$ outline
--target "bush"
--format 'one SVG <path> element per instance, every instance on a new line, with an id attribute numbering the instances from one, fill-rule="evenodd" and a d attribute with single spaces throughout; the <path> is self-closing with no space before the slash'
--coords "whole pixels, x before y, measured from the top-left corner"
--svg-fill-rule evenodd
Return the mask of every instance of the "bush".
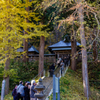
<path id="1" fill-rule="evenodd" d="M 34 78 L 34 76 L 38 74 L 38 61 L 32 62 L 22 63 L 24 62 L 11 60 L 10 67 L 10 73 L 11 71 L 10 76 L 10 89 L 13 89 L 15 85 L 19 83 L 20 80 L 24 81 L 22 82 L 29 81 Z"/>
<path id="2" fill-rule="evenodd" d="M 88 64 L 88 70 L 89 82 L 90 86 L 94 87 L 96 89 L 100 90 L 100 79 L 99 81 L 100 77 L 100 62 L 90 62 L 86 63 Z M 78 63 L 77 66 L 77 71 L 76 69 L 77 75 L 77 76 L 82 77 L 82 63 Z"/>
<path id="3" fill-rule="evenodd" d="M 4 71 L 4 65 L 0 65 L 0 93 L 1 91 L 1 87 L 4 73 L 7 73 L 5 74 L 10 76 L 10 82 L 9 80 L 10 84 L 9 82 L 10 86 L 10 90 L 12 90 L 15 86 L 17 83 L 18 85 L 20 80 L 24 82 L 27 81 L 31 81 L 38 73 L 38 68 L 39 62 L 38 61 L 30 62 L 25 63 L 20 60 L 16 59 L 18 60 L 11 59 L 10 62 L 10 67 L 8 68 L 11 68 L 7 71 Z M 50 65 L 50 63 L 48 63 L 44 62 L 44 69 L 47 70 L 48 70 L 48 68 Z"/>
<path id="4" fill-rule="evenodd" d="M 52 64 L 50 63 L 44 62 L 44 69 L 47 71 L 48 70 L 50 65 Z"/>

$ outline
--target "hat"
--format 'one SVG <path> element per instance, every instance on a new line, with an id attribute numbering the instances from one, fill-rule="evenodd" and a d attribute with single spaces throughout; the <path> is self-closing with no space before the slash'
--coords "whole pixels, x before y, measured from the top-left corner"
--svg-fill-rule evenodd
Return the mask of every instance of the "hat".
<path id="1" fill-rule="evenodd" d="M 27 85 L 31 85 L 32 84 L 28 81 L 27 80 Z"/>
<path id="2" fill-rule="evenodd" d="M 19 84 L 22 84 L 24 82 L 20 81 Z"/>
<path id="3" fill-rule="evenodd" d="M 35 82 L 36 84 L 35 80 L 32 80 L 31 83 L 32 86 Z"/>

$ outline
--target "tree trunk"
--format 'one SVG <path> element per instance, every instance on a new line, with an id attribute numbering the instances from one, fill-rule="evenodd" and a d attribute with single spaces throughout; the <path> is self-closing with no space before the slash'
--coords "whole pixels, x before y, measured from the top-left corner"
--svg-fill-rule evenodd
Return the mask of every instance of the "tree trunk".
<path id="1" fill-rule="evenodd" d="M 3 79 L 5 79 L 6 83 L 5 84 L 5 94 L 6 96 L 9 92 L 9 75 L 4 74 Z M 5 57 L 7 58 L 7 59 L 5 63 L 4 71 L 9 71 L 10 59 L 7 53 Z M 7 46 L 6 45 L 5 50 L 9 50 L 9 47 Z M 7 5 L 7 10 L 9 7 L 7 3 Z M 6 30 L 8 30 L 8 26 L 7 25 Z M 8 44 L 10 41 L 11 40 L 8 40 Z M 10 19 L 7 19 L 7 23 L 8 21 Z M 5 40 L 7 38 L 6 36 Z M 7 2 L 8 0 L 5 1 Z"/>
<path id="2" fill-rule="evenodd" d="M 93 43 L 93 60 L 96 61 L 97 61 L 98 55 L 97 47 L 97 43 L 96 39 Z M 96 28 L 94 28 L 93 33 L 93 37 L 95 40 Z"/>
<path id="3" fill-rule="evenodd" d="M 23 55 L 23 62 L 28 62 L 28 39 L 23 39 L 23 49 L 25 53 Z M 29 7 L 26 7 L 26 11 L 29 12 Z M 26 35 L 28 33 L 24 31 L 24 35 Z M 29 22 L 27 18 L 26 20 L 27 24 Z M 27 28 L 27 30 L 28 30 L 28 29 Z"/>
<path id="4" fill-rule="evenodd" d="M 81 45 L 83 46 L 82 49 L 82 67 L 83 81 L 84 93 L 87 98 L 87 100 L 89 100 L 89 85 L 88 74 L 87 61 L 87 56 L 86 43 L 84 29 L 84 23 L 83 25 L 84 20 L 83 9 L 84 9 L 81 3 L 81 0 L 79 0 L 80 6 L 78 12 L 79 10 L 79 17 L 80 27 L 80 31 Z"/>
<path id="5" fill-rule="evenodd" d="M 76 40 L 74 35 L 76 34 L 74 33 L 75 34 L 72 33 L 71 46 L 71 56 L 72 54 L 71 61 L 71 69 L 75 71 L 76 69 L 76 61 L 75 57 L 76 51 Z"/>
<path id="6" fill-rule="evenodd" d="M 6 96 L 9 92 L 9 75 L 5 76 L 7 75 L 4 75 L 4 78 L 6 82 L 5 87 L 5 94 Z M 9 69 L 10 61 L 9 57 L 6 61 L 4 69 L 6 71 L 10 70 Z"/>
<path id="7" fill-rule="evenodd" d="M 25 53 L 23 55 L 23 62 L 28 62 L 28 43 L 27 39 L 23 39 L 23 49 Z M 24 35 L 28 33 L 26 32 L 24 32 Z"/>
<path id="8" fill-rule="evenodd" d="M 38 74 L 42 73 L 40 74 L 43 75 L 43 72 L 42 74 L 44 67 L 44 42 L 45 44 L 44 40 L 45 42 L 45 37 L 43 36 L 40 37 L 40 42 L 39 55 L 39 63 Z"/>

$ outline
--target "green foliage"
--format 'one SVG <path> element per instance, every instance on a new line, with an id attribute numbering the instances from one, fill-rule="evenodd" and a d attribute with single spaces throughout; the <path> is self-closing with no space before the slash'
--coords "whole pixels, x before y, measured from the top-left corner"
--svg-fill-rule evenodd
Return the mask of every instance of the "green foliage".
<path id="1" fill-rule="evenodd" d="M 95 89 L 99 89 L 100 87 L 100 83 L 99 78 L 100 80 L 100 66 L 99 68 L 100 64 L 100 63 L 90 62 L 88 62 L 88 70 L 89 82 L 90 86 L 94 87 Z M 82 64 L 83 63 L 79 63 L 77 66 L 77 71 L 76 69 L 77 75 L 77 76 L 82 77 L 82 66 L 81 68 Z"/>
<path id="2" fill-rule="evenodd" d="M 10 65 L 10 69 L 8 71 L 4 71 L 3 65 L 1 65 L 2 67 L 0 69 L 0 89 L 1 87 L 4 73 L 5 75 L 9 75 L 10 77 L 10 90 L 11 90 L 16 86 L 14 85 L 19 84 L 19 81 L 22 80 L 23 82 L 28 81 L 29 81 L 33 78 L 35 77 L 33 76 L 36 76 L 38 72 L 38 61 L 32 62 L 23 63 L 22 61 L 18 60 L 19 61 L 11 60 Z M 1 93 L 1 88 L 0 91 Z"/>
<path id="3" fill-rule="evenodd" d="M 7 95 L 5 96 L 4 100 L 13 100 L 13 96 L 11 95 L 12 91 Z M 0 98 L 1 98 L 1 97 L 0 96 Z"/>
<path id="4" fill-rule="evenodd" d="M 23 63 L 21 60 L 22 59 L 12 60 L 14 59 L 10 60 L 10 69 L 8 71 L 4 71 L 3 65 L 1 65 L 0 72 L 0 89 L 1 87 L 2 82 L 3 78 L 4 73 L 5 74 L 10 76 L 10 90 L 11 90 L 16 86 L 14 85 L 19 84 L 20 79 L 21 80 L 24 81 L 22 82 L 29 81 L 35 77 L 38 73 L 38 66 L 39 62 L 38 61 L 32 62 Z M 48 69 L 50 65 L 50 63 L 44 62 L 44 69 L 47 70 L 48 70 Z M 0 91 L 1 93 L 1 88 Z"/>
<path id="5" fill-rule="evenodd" d="M 20 61 L 16 61 L 12 60 L 10 64 L 10 89 L 14 88 L 15 84 L 18 84 L 20 80 L 24 81 L 22 82 L 29 81 L 36 75 L 37 75 L 38 69 L 38 61 L 32 62 L 30 62 L 24 63 Z"/>
<path id="6" fill-rule="evenodd" d="M 47 70 L 48 70 L 50 65 L 52 64 L 50 63 L 44 62 L 44 69 Z"/>
<path id="7" fill-rule="evenodd" d="M 80 71 L 75 72 L 70 69 L 69 68 L 65 76 L 60 79 L 60 86 L 61 100 L 87 100 L 84 95 L 83 89 L 82 78 L 82 77 L 78 76 L 78 73 L 76 73 Z M 99 90 L 98 92 L 95 88 L 95 91 L 93 87 L 90 87 L 91 92 L 91 96 L 89 100 L 99 100 L 100 96 L 98 95 L 100 95 Z M 82 74 L 80 75 L 82 76 Z"/>
<path id="8" fill-rule="evenodd" d="M 82 74 L 80 76 L 80 71 L 78 70 L 82 67 L 80 66 L 81 64 L 82 63 L 78 64 L 78 66 L 79 66 L 77 71 L 76 72 L 72 70 L 69 68 L 67 72 L 64 77 L 63 76 L 60 80 L 60 98 L 61 96 L 60 100 L 87 100 L 84 96 L 83 87 L 82 80 L 82 76 L 81 78 Z M 99 91 L 98 91 L 92 87 L 90 87 L 91 92 L 91 96 L 89 100 L 100 100 L 100 95 Z M 12 100 L 11 92 L 9 95 L 5 96 L 5 100 Z M 53 96 L 52 94 L 49 98 L 49 100 L 53 100 Z"/>
<path id="9" fill-rule="evenodd" d="M 60 82 L 60 100 L 87 100 L 87 99 L 84 95 L 83 89 L 83 85 L 82 80 L 83 82 L 82 78 L 82 74 L 80 70 L 82 70 L 81 67 L 81 63 L 79 63 L 78 66 L 78 70 L 76 72 L 72 70 L 69 68 L 67 72 L 64 77 L 61 77 Z M 88 100 L 100 100 L 100 93 L 97 89 L 93 89 L 95 88 L 91 86 L 90 88 L 91 92 L 90 99 Z M 52 95 L 48 98 L 51 100 L 53 100 L 53 95 Z M 91 71 L 92 73 L 92 70 Z"/>

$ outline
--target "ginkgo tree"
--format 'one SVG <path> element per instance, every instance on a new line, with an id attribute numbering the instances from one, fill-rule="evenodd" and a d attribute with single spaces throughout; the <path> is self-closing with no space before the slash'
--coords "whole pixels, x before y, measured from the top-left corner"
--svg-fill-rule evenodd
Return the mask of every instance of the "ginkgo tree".
<path id="1" fill-rule="evenodd" d="M 31 38 L 33 36 L 48 36 L 48 35 L 45 31 L 41 31 L 41 27 L 42 29 L 43 25 L 39 24 L 39 18 L 37 17 L 37 13 L 34 12 L 33 9 L 27 12 L 26 8 L 28 7 L 32 7 L 30 6 L 38 1 L 33 1 L 29 2 L 29 0 L 1 0 L 0 3 L 0 62 L 1 64 L 4 63 L 4 73 L 5 71 L 4 77 L 5 81 L 6 79 L 5 94 L 8 94 L 9 88 L 9 73 L 7 72 L 11 72 L 9 70 L 10 59 L 15 57 L 16 56 L 20 55 L 21 54 L 17 52 L 17 49 L 22 45 L 23 39 Z M 24 31 L 28 33 L 26 34 L 24 34 Z M 34 22 L 32 21 L 33 19 L 34 21 Z M 28 24 L 27 22 L 28 19 Z"/>

